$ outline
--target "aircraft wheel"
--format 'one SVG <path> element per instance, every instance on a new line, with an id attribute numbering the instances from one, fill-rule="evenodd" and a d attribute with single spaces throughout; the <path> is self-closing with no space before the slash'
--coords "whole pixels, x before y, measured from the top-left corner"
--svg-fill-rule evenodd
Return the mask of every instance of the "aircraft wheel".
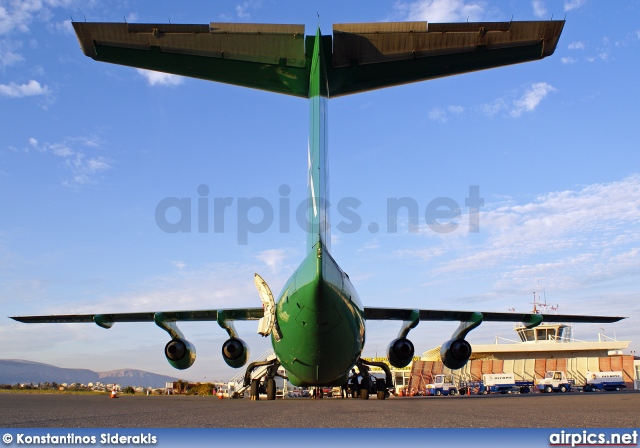
<path id="1" fill-rule="evenodd" d="M 380 400 L 384 400 L 386 397 L 385 391 L 383 390 L 378 390 L 377 393 L 377 399 Z"/>
<path id="2" fill-rule="evenodd" d="M 360 398 L 364 400 L 368 400 L 369 398 L 369 392 L 368 388 L 362 388 L 360 391 Z"/>
<path id="3" fill-rule="evenodd" d="M 269 378 L 265 381 L 267 381 L 266 387 L 267 391 L 267 400 L 275 400 L 276 396 L 276 390 L 275 379 L 271 378 Z"/>
<path id="4" fill-rule="evenodd" d="M 251 400 L 259 400 L 259 380 L 255 379 L 253 379 L 252 381 L 251 379 L 250 396 Z"/>

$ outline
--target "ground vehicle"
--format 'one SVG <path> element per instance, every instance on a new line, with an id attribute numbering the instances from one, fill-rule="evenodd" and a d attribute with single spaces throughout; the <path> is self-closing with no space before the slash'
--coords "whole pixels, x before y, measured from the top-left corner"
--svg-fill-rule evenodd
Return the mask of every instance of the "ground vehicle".
<path id="1" fill-rule="evenodd" d="M 621 389 L 626 388 L 626 384 L 624 383 L 623 376 L 621 371 L 603 372 L 593 372 L 587 371 L 586 383 L 583 389 L 585 392 L 589 392 L 598 390 L 613 391 L 617 391 Z"/>
<path id="2" fill-rule="evenodd" d="M 545 378 L 538 381 L 537 386 L 540 391 L 549 393 L 553 391 L 554 392 L 559 392 L 563 393 L 571 391 L 572 387 L 574 384 L 573 380 L 568 379 L 563 371 L 546 371 Z"/>
<path id="3" fill-rule="evenodd" d="M 484 395 L 492 393 L 510 394 L 515 393 L 529 393 L 534 386 L 533 381 L 516 381 L 513 373 L 503 373 L 499 374 L 483 374 L 483 381 L 472 381 L 461 383 L 459 394 L 477 394 Z"/>
<path id="4" fill-rule="evenodd" d="M 481 394 L 494 393 L 508 394 L 515 393 L 529 393 L 534 385 L 534 383 L 530 381 L 516 381 L 513 373 L 504 373 L 500 374 L 483 374 L 483 380 L 481 386 Z"/>
<path id="5" fill-rule="evenodd" d="M 458 390 L 457 386 L 453 383 L 453 376 L 449 374 L 438 374 L 440 375 L 435 375 L 433 383 L 427 385 L 426 388 L 427 395 L 434 395 L 439 396 L 444 395 L 448 395 L 452 396 L 458 394 Z"/>

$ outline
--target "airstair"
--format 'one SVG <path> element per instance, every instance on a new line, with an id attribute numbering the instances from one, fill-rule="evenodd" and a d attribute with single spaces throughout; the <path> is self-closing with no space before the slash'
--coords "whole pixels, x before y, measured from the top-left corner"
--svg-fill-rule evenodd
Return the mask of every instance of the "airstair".
<path id="1" fill-rule="evenodd" d="M 244 386 L 244 379 L 246 370 L 242 370 L 242 371 L 231 379 L 230 379 L 228 384 L 230 397 L 234 395 L 234 393 L 238 395 L 242 395 L 246 389 L 250 387 L 250 385 Z M 260 361 L 267 361 L 277 358 L 273 350 L 269 349 L 251 362 Z M 267 373 L 268 365 L 258 367 L 251 373 L 251 379 L 258 379 L 263 377 Z"/>

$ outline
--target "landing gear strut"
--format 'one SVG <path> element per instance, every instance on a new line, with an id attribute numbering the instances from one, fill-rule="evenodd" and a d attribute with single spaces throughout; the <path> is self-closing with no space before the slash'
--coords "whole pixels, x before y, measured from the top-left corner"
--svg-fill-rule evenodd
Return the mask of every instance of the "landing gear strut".
<path id="1" fill-rule="evenodd" d="M 259 400 L 260 388 L 260 379 L 252 379 L 251 376 L 254 370 L 259 367 L 268 366 L 265 378 L 265 384 L 267 400 L 275 400 L 276 396 L 276 390 L 275 377 L 280 364 L 276 358 L 272 360 L 264 361 L 257 361 L 249 364 L 245 373 L 244 382 L 245 387 L 250 384 L 250 396 L 251 400 Z"/>
<path id="2" fill-rule="evenodd" d="M 369 399 L 369 396 L 372 390 L 371 386 L 375 384 L 375 391 L 377 399 L 386 399 L 389 395 L 389 389 L 393 389 L 394 385 L 393 378 L 390 370 L 387 364 L 380 362 L 366 361 L 361 358 L 355 363 L 362 377 L 360 388 L 360 399 Z M 385 372 L 385 379 L 375 377 L 369 374 L 369 368 L 367 368 L 372 366 L 379 367 Z"/>

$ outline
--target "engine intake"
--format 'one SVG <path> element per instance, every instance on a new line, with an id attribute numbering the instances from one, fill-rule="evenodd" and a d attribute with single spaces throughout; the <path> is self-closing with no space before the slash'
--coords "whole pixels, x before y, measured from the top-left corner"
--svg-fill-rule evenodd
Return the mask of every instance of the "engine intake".
<path id="1" fill-rule="evenodd" d="M 186 369 L 192 366 L 196 358 L 196 351 L 194 346 L 188 341 L 184 339 L 179 338 L 173 339 L 166 344 L 165 349 L 165 356 L 172 367 L 182 370 Z"/>
<path id="2" fill-rule="evenodd" d="M 393 367 L 400 368 L 407 366 L 412 361 L 414 354 L 414 346 L 411 341 L 405 338 L 397 338 L 389 344 L 387 351 L 389 362 Z"/>
<path id="3" fill-rule="evenodd" d="M 440 351 L 441 358 L 444 365 L 450 369 L 454 370 L 462 368 L 467 362 L 472 354 L 472 350 L 470 345 L 465 339 L 452 339 L 443 344 Z"/>
<path id="4" fill-rule="evenodd" d="M 237 368 L 242 367 L 246 363 L 249 356 L 249 350 L 246 344 L 240 338 L 229 338 L 222 346 L 222 355 L 224 360 L 230 367 Z"/>

